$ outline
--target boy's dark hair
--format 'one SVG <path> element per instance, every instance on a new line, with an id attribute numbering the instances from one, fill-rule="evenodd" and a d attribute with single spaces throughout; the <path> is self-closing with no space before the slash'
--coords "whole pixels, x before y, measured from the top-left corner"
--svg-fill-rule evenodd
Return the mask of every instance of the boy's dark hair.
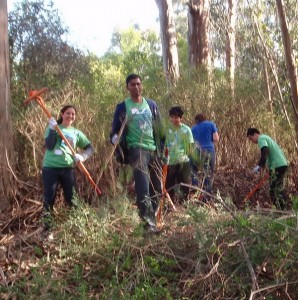
<path id="1" fill-rule="evenodd" d="M 126 79 L 126 85 L 128 85 L 130 81 L 134 79 L 139 78 L 142 83 L 142 80 L 140 76 L 138 74 L 132 73 L 133 74 L 129 74 Z"/>
<path id="2" fill-rule="evenodd" d="M 169 112 L 169 116 L 173 115 L 182 118 L 182 117 L 184 113 L 181 107 L 179 106 L 175 106 L 171 108 L 170 108 Z"/>
<path id="3" fill-rule="evenodd" d="M 249 136 L 253 136 L 256 132 L 256 134 L 260 134 L 260 131 L 258 129 L 254 128 L 248 128 L 247 133 L 247 137 Z"/>
<path id="4" fill-rule="evenodd" d="M 202 122 L 207 120 L 207 119 L 206 115 L 202 113 L 198 113 L 195 117 L 195 122 L 198 123 Z"/>

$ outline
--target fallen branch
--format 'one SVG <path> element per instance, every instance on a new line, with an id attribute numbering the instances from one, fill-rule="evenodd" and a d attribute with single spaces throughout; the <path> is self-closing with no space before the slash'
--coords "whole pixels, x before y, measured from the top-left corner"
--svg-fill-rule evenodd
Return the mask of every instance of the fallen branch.
<path id="1" fill-rule="evenodd" d="M 254 295 L 255 295 L 264 291 L 268 290 L 272 290 L 282 287 L 290 285 L 293 285 L 298 283 L 298 281 L 293 281 L 295 282 L 286 282 L 278 284 L 272 285 L 270 285 L 266 287 L 264 287 L 254 291 L 251 291 L 251 294 L 249 300 L 253 300 Z"/>
<path id="2" fill-rule="evenodd" d="M 245 261 L 247 265 L 251 276 L 252 282 L 252 291 L 253 291 L 259 288 L 257 281 L 257 279 L 253 268 L 247 252 L 244 245 L 243 241 L 241 241 L 240 244 L 244 257 Z"/>

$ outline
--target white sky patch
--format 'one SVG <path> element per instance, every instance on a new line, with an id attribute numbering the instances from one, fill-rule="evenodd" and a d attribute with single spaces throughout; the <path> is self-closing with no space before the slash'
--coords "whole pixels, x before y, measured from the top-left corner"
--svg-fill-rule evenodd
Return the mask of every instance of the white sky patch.
<path id="1" fill-rule="evenodd" d="M 99 56 L 103 55 L 107 51 L 111 44 L 112 34 L 115 28 L 125 29 L 131 25 L 138 24 L 142 30 L 149 29 L 153 29 L 159 34 L 159 24 L 157 21 L 159 14 L 155 0 L 86 0 L 82 1 L 76 0 L 54 0 L 54 7 L 58 9 L 63 22 L 69 29 L 69 41 L 83 51 L 89 50 Z M 18 0 L 8 0 L 8 11 L 13 10 L 13 5 Z"/>

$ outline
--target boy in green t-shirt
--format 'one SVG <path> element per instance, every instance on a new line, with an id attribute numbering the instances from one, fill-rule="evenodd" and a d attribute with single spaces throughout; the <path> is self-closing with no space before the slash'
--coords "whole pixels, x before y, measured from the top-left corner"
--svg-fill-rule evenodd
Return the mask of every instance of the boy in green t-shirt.
<path id="1" fill-rule="evenodd" d="M 248 139 L 254 143 L 258 144 L 258 146 L 261 151 L 261 156 L 257 166 L 254 167 L 253 172 L 258 173 L 261 168 L 265 168 L 266 164 L 269 169 L 270 181 L 270 196 L 273 203 L 276 207 L 282 209 L 282 210 L 286 209 L 288 202 L 288 198 L 284 190 L 284 179 L 288 168 L 288 164 L 287 160 L 283 151 L 277 143 L 270 136 L 260 133 L 258 129 L 254 128 L 249 128 L 247 131 L 247 135 Z"/>
<path id="2" fill-rule="evenodd" d="M 169 151 L 169 164 L 167 175 L 166 182 L 165 186 L 171 198 L 174 200 L 175 192 L 173 187 L 177 184 L 182 183 L 191 184 L 191 174 L 190 161 L 189 157 L 191 146 L 194 142 L 192 133 L 190 127 L 182 123 L 183 109 L 179 106 L 174 106 L 169 110 L 169 114 L 171 123 L 166 133 L 166 146 Z M 189 187 L 182 186 L 180 195 L 178 201 L 181 202 L 187 198 L 189 191 Z"/>

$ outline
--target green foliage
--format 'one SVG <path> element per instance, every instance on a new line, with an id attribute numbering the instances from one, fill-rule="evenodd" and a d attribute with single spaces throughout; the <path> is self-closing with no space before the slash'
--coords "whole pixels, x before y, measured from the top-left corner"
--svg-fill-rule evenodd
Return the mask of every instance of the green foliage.
<path id="1" fill-rule="evenodd" d="M 91 54 L 86 56 L 66 43 L 67 30 L 62 23 L 56 10 L 40 1 L 23 1 L 10 16 L 10 38 L 12 54 L 12 85 L 13 105 L 18 114 L 14 121 L 16 135 L 16 154 L 20 178 L 38 178 L 43 154 L 43 132 L 47 121 L 36 106 L 24 111 L 19 103 L 25 99 L 28 90 L 46 85 L 51 89 L 49 109 L 56 117 L 62 105 L 72 102 L 79 111 L 76 125 L 89 137 L 97 152 L 87 163 L 93 175 L 98 176 L 102 173 L 99 184 L 107 194 L 104 200 L 93 199 L 85 181 L 80 177 L 80 197 L 84 192 L 96 205 L 88 205 L 76 199 L 76 209 L 60 213 L 54 227 L 54 241 L 32 247 L 32 255 L 38 258 L 38 263 L 21 279 L 8 286 L 0 286 L 0 293 L 18 298 L 59 299 L 203 299 L 221 299 L 223 294 L 228 299 L 247 299 L 251 290 L 251 278 L 240 242 L 244 246 L 262 288 L 277 282 L 289 282 L 297 277 L 297 254 L 298 202 L 297 197 L 293 198 L 294 217 L 277 219 L 275 215 L 251 215 L 236 211 L 232 195 L 222 200 L 235 212 L 236 220 L 218 204 L 215 211 L 197 206 L 187 206 L 187 213 L 171 220 L 171 228 L 166 228 L 165 233 L 158 237 L 145 237 L 136 209 L 132 208 L 133 200 L 122 192 L 132 176 L 111 162 L 106 163 L 112 151 L 108 141 L 111 121 L 115 105 L 126 97 L 125 79 L 128 73 L 135 72 L 142 76 L 144 85 L 144 96 L 157 100 L 165 121 L 168 117 L 168 109 L 176 103 L 184 107 L 184 122 L 191 126 L 196 113 L 203 112 L 218 125 L 221 138 L 217 151 L 218 167 L 248 165 L 255 157 L 255 152 L 246 142 L 245 132 L 248 126 L 255 125 L 271 135 L 275 130 L 293 161 L 298 154 L 293 151 L 291 129 L 284 115 L 275 82 L 273 88 L 273 112 L 269 111 L 264 87 L 262 54 L 264 50 L 258 40 L 250 11 L 245 5 L 240 7 L 243 19 L 239 21 L 237 31 L 238 47 L 235 97 L 232 97 L 223 65 L 212 70 L 212 81 L 204 69 L 190 70 L 188 65 L 185 29 L 180 23 L 178 39 L 181 76 L 176 86 L 169 90 L 164 79 L 159 40 L 156 33 L 132 27 L 114 32 L 111 49 L 101 58 Z M 276 25 L 272 18 L 272 0 L 268 5 L 269 14 L 262 28 L 268 47 L 278 48 L 277 57 L 281 59 L 281 44 L 275 30 Z M 222 59 L 225 34 L 223 25 L 218 36 L 213 36 L 215 58 Z M 285 70 L 283 62 L 278 60 L 278 75 L 285 100 L 289 94 L 285 79 Z M 223 18 L 222 7 L 212 3 L 213 15 Z M 254 9 L 258 17 L 262 16 L 267 6 Z M 269 299 L 271 291 L 265 291 L 261 296 Z M 12 263 L 11 270 L 15 272 L 20 268 Z M 121 185 L 114 180 L 120 172 Z M 183 1 L 174 1 L 180 10 Z M 111 194 L 117 195 L 117 199 L 111 199 Z M 272 292 L 272 299 L 276 299 L 277 295 Z"/>
<path id="2" fill-rule="evenodd" d="M 15 9 L 9 13 L 9 34 L 12 71 L 11 78 L 11 84 L 14 95 L 21 99 L 25 97 L 29 90 L 37 90 L 46 86 L 51 87 L 51 89 L 60 89 L 77 80 L 82 80 L 89 76 L 87 65 L 82 51 L 69 45 L 66 39 L 67 38 L 68 30 L 62 22 L 59 13 L 54 7 L 53 2 L 23 0 L 15 4 Z"/>
<path id="3" fill-rule="evenodd" d="M 53 236 L 53 241 L 43 241 L 44 252 L 38 246 L 33 250 L 38 258 L 34 267 L 30 267 L 30 276 L 25 275 L 13 285 L 0 288 L 1 295 L 14 295 L 19 299 L 32 298 L 47 299 L 52 296 L 61 299 L 194 299 L 202 299 L 203 296 L 210 300 L 218 297 L 223 294 L 233 299 L 246 299 L 251 290 L 251 277 L 244 254 L 244 248 L 256 274 L 260 288 L 272 285 L 275 282 L 291 282 L 297 275 L 297 233 L 295 217 L 281 219 L 257 214 L 249 215 L 243 212 L 235 213 L 236 220 L 228 213 L 220 210 L 216 211 L 196 206 L 189 206 L 186 214 L 177 215 L 172 218 L 171 225 L 161 236 L 147 236 L 139 230 L 139 234 L 134 230 L 140 226 L 138 219 L 131 218 L 132 211 L 128 200 L 124 201 L 130 210 L 115 210 L 122 201 L 114 200 L 101 206 L 100 211 L 83 204 L 77 199 L 77 208 L 66 213 L 60 212 Z M 276 296 L 275 290 L 267 289 L 258 296 Z M 290 295 L 294 295 L 295 291 L 290 284 L 287 290 Z"/>

